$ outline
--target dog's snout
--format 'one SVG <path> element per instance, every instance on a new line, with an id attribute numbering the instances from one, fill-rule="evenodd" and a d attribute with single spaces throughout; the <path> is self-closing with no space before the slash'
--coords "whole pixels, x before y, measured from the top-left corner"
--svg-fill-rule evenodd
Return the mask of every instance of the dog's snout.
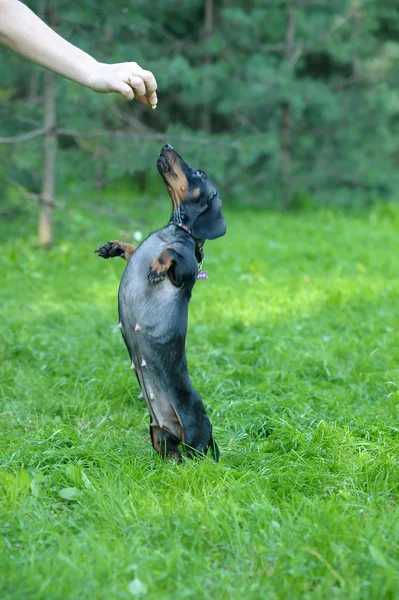
<path id="1" fill-rule="evenodd" d="M 168 150 L 173 150 L 173 146 L 169 144 L 165 144 L 163 147 L 163 150 L 167 151 Z"/>

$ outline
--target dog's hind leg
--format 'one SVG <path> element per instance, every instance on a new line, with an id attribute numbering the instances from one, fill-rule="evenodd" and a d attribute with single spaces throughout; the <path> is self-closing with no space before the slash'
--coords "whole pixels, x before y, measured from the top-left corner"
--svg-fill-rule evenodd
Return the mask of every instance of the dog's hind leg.
<path id="1" fill-rule="evenodd" d="M 167 431 L 158 426 L 151 425 L 150 430 L 152 441 L 153 446 L 155 450 L 161 454 L 164 458 L 172 459 L 173 458 L 180 462 L 182 458 L 178 448 L 180 440 L 171 434 Z"/>
<path id="2" fill-rule="evenodd" d="M 194 423 L 183 419 L 183 425 L 186 421 L 186 426 L 184 430 L 185 438 L 182 445 L 188 457 L 193 458 L 197 456 L 206 455 L 210 449 L 215 461 L 218 462 L 220 455 L 219 449 L 212 435 L 212 426 L 208 416 L 204 413 L 201 420 L 200 419 Z"/>
<path id="3" fill-rule="evenodd" d="M 117 257 L 121 257 L 128 262 L 136 249 L 133 245 L 122 242 L 116 240 L 114 241 L 110 241 L 103 244 L 98 248 L 94 251 L 101 257 L 105 259 Z"/>

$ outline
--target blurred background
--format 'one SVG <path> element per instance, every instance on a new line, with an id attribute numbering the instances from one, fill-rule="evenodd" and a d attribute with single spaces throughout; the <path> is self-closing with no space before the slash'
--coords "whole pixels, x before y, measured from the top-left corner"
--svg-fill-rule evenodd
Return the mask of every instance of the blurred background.
<path id="1" fill-rule="evenodd" d="M 154 72 L 159 86 L 159 106 L 155 112 L 114 94 L 101 96 L 48 73 L 4 49 L 0 53 L 1 84 L 0 97 L 0 186 L 1 216 L 9 219 L 24 201 L 39 204 L 46 178 L 49 191 L 55 173 L 55 197 L 68 199 L 92 190 L 161 190 L 154 164 L 161 145 L 169 141 L 195 166 L 208 171 L 220 186 L 224 202 L 288 210 L 317 205 L 364 207 L 378 201 L 398 199 L 399 49 L 399 0 L 189 0 L 108 0 L 79 2 L 31 0 L 29 6 L 64 37 L 103 62 L 135 61 Z M 92 191 L 86 198 L 94 203 L 96 194 Z M 48 154 L 45 167 L 43 159 L 45 142 Z M 49 126 L 53 134 L 42 135 Z"/>

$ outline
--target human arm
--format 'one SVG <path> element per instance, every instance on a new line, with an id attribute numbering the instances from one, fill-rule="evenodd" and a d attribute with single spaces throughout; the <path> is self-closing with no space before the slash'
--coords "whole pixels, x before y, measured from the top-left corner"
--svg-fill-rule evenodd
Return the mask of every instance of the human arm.
<path id="1" fill-rule="evenodd" d="M 111 64 L 100 63 L 88 54 L 68 42 L 49 27 L 25 5 L 17 0 L 0 0 L 0 43 L 31 61 L 60 75 L 100 93 L 119 92 L 131 101 L 134 97 L 141 102 L 155 108 L 157 103 L 156 82 L 152 73 L 143 69 L 134 62 Z"/>

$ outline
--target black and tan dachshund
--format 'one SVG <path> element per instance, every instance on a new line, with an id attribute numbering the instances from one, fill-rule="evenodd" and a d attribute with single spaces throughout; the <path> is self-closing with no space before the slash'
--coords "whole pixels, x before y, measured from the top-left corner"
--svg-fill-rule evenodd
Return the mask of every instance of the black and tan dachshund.
<path id="1" fill-rule="evenodd" d="M 198 277 L 199 265 L 203 259 L 203 246 L 206 239 L 215 239 L 225 234 L 226 224 L 222 212 L 222 202 L 216 186 L 203 171 L 191 169 L 170 145 L 164 145 L 157 161 L 157 167 L 169 192 L 173 205 L 172 216 L 167 226 L 153 233 L 137 247 L 117 241 L 107 242 L 95 251 L 103 258 L 120 256 L 128 262 L 120 284 L 118 296 L 120 328 L 132 361 L 131 367 L 135 371 L 151 416 L 150 430 L 153 447 L 164 456 L 181 459 L 180 446 L 189 457 L 199 454 L 206 454 L 210 447 L 217 461 L 219 456 L 219 451 L 213 438 L 211 422 L 206 414 L 201 397 L 193 387 L 188 373 L 185 349 L 188 317 L 188 306 L 193 287 Z"/>

